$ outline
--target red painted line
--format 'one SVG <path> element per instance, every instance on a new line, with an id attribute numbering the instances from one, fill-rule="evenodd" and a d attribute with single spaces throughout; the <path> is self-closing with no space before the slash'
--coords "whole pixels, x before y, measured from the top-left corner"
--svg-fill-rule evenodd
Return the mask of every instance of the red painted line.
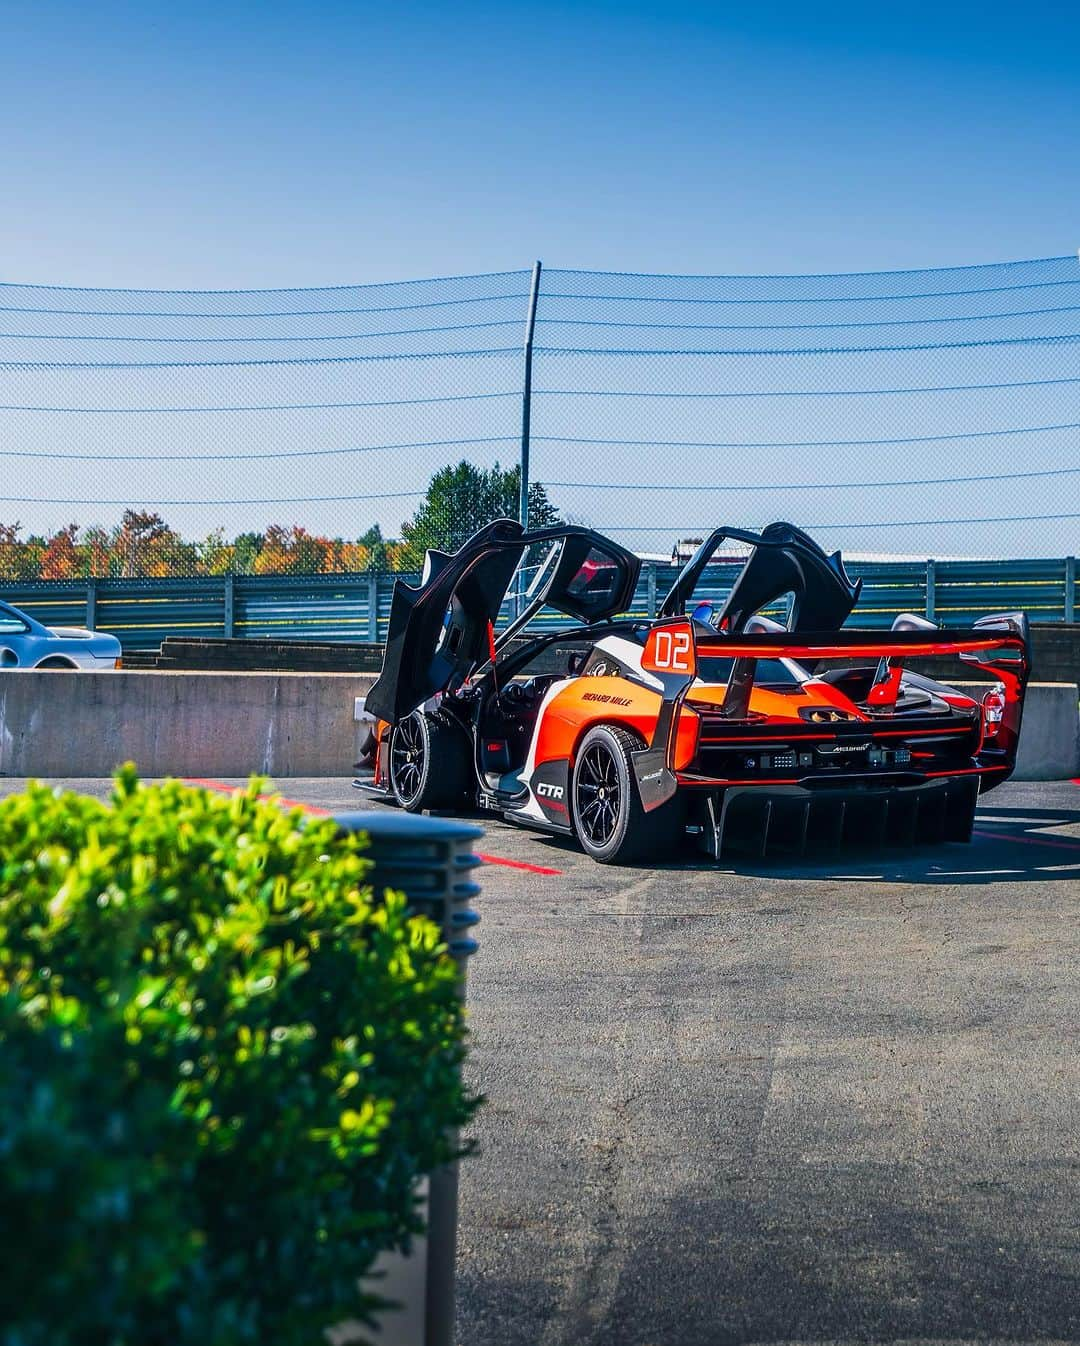
<path id="1" fill-rule="evenodd" d="M 273 801 L 287 808 L 296 808 L 311 816 L 327 817 L 331 816 L 331 811 L 280 796 L 262 793 L 257 797 L 263 801 Z M 195 778 L 185 778 L 183 783 L 219 792 L 231 794 L 239 791 L 243 787 L 229 786 L 223 783 L 207 779 Z"/>
<path id="2" fill-rule="evenodd" d="M 535 874 L 552 876 L 561 875 L 564 871 L 557 869 L 482 853 L 477 853 L 477 858 L 486 864 L 511 868 Z M 332 816 L 332 811 L 279 796 L 260 794 L 258 798 L 265 801 L 271 800 L 287 808 L 298 808 L 310 816 L 327 817 Z M 243 787 L 230 786 L 216 780 L 197 778 L 185 778 L 184 783 L 190 785 L 222 793 L 233 794 Z"/>
<path id="3" fill-rule="evenodd" d="M 1072 779 L 1071 783 L 1077 786 L 1080 786 L 1080 777 Z"/>
<path id="4" fill-rule="evenodd" d="M 477 852 L 478 859 L 487 864 L 506 867 L 540 875 L 553 876 L 561 875 L 563 871 L 557 869 L 485 854 Z"/>
<path id="5" fill-rule="evenodd" d="M 220 782 L 213 780 L 201 778 L 183 778 L 183 783 L 189 785 L 204 788 L 221 792 L 230 792 L 241 787 L 229 787 Z"/>
<path id="6" fill-rule="evenodd" d="M 276 802 L 285 807 L 299 809 L 311 816 L 328 817 L 332 816 L 331 811 L 320 807 L 309 805 L 283 797 L 277 797 Z M 260 795 L 260 799 L 264 800 L 274 798 L 274 796 Z"/>
<path id="7" fill-rule="evenodd" d="M 982 837 L 1043 847 L 1080 851 L 1080 843 L 1058 838 L 1045 838 L 1010 834 L 976 828 L 973 834 Z"/>

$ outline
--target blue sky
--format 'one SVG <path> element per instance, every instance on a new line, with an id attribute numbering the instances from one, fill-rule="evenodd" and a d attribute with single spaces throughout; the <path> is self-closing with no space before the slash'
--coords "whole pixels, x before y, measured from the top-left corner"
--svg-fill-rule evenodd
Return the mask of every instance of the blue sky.
<path id="1" fill-rule="evenodd" d="M 518 454 L 521 321 L 533 258 L 548 267 L 537 335 L 541 348 L 716 348 L 713 359 L 539 355 L 533 467 L 566 513 L 655 550 L 722 519 L 754 528 L 779 512 L 852 549 L 912 550 L 918 554 L 1074 554 L 1080 336 L 1080 12 L 1061 5 L 611 4 L 60 3 L 0 0 L 0 365 L 0 519 L 36 529 L 115 522 L 126 501 L 160 508 L 187 537 L 293 523 L 354 537 L 375 521 L 396 535 L 437 468 L 454 456 L 507 464 Z M 1050 257 L 1055 263 L 843 281 L 674 282 L 560 275 L 558 268 L 736 275 L 878 271 Z M 101 296 L 19 288 L 14 283 L 169 290 L 366 285 L 294 296 Z M 810 356 L 726 357 L 725 348 L 812 347 Z M 415 278 L 503 272 L 452 286 L 380 285 Z M 435 351 L 496 349 L 499 357 L 428 359 Z M 423 351 L 416 362 L 357 358 Z"/>
<path id="2" fill-rule="evenodd" d="M 71 284 L 188 287 L 308 285 L 518 268 L 540 255 L 548 265 L 691 272 L 831 271 L 938 265 L 1065 253 L 1080 244 L 1080 25 L 1075 8 L 1058 5 L 623 4 L 133 4 L 0 0 L 0 278 Z"/>

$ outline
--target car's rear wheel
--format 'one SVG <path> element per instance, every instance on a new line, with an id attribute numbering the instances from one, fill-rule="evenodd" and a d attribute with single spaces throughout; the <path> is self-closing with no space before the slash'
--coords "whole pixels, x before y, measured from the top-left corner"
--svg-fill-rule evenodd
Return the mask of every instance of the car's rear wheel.
<path id="1" fill-rule="evenodd" d="M 682 803 L 677 797 L 650 813 L 643 809 L 630 755 L 642 745 L 632 734 L 615 726 L 601 725 L 590 730 L 580 744 L 575 763 L 572 784 L 573 821 L 580 843 L 588 854 L 601 863 L 627 863 L 640 858 L 659 858 L 672 851 L 684 834 Z"/>
<path id="2" fill-rule="evenodd" d="M 392 727 L 389 744 L 389 783 L 394 797 L 400 806 L 410 812 L 461 807 L 468 802 L 471 780 L 471 764 L 468 738 L 464 730 L 442 712 L 416 711 Z"/>
<path id="3" fill-rule="evenodd" d="M 47 671 L 74 671 L 77 666 L 67 660 L 56 657 L 50 657 L 35 666 L 36 669 Z"/>

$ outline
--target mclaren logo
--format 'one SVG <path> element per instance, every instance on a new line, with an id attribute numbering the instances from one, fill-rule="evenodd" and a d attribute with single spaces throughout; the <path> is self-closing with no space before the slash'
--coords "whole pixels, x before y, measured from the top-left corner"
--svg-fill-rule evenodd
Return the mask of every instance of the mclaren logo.
<path id="1" fill-rule="evenodd" d="M 862 753 L 867 751 L 869 743 L 859 743 L 857 744 L 824 744 L 819 746 L 818 751 L 828 755 Z"/>
<path id="2" fill-rule="evenodd" d="M 564 797 L 564 787 L 552 784 L 545 782 L 541 782 L 536 785 L 536 793 L 539 797 L 560 800 Z"/>

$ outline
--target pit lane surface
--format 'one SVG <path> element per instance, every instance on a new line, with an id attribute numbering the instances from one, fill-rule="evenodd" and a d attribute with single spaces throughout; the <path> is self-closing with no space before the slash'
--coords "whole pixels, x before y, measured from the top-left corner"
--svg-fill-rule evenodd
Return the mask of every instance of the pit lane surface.
<path id="1" fill-rule="evenodd" d="M 597 866 L 570 846 L 487 820 L 483 852 L 504 862 L 482 870 L 480 951 L 470 964 L 469 1000 L 474 1032 L 471 1077 L 489 1099 L 474 1129 L 480 1150 L 462 1165 L 458 1346 L 605 1343 L 629 1346 L 712 1346 L 736 1342 L 1080 1340 L 1080 787 L 1067 783 L 1003 786 L 984 800 L 973 845 L 852 856 L 790 868 L 698 863 L 622 870 Z M 329 811 L 371 806 L 343 780 L 283 781 L 287 797 Z M 71 786 L 102 795 L 108 783 L 79 781 Z"/>

